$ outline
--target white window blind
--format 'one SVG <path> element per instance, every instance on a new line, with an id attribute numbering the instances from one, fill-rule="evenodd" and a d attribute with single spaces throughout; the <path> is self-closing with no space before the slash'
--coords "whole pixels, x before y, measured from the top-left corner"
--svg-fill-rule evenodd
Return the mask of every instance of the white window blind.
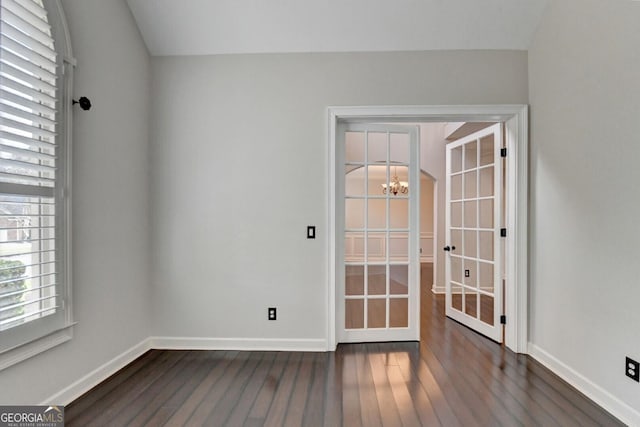
<path id="1" fill-rule="evenodd" d="M 56 131 L 57 107 L 57 56 L 47 12 L 41 0 L 0 0 L 0 264 L 0 333 L 20 328 L 27 324 L 45 321 L 60 312 L 64 301 L 60 284 L 59 226 L 61 189 L 59 181 L 58 141 Z"/>

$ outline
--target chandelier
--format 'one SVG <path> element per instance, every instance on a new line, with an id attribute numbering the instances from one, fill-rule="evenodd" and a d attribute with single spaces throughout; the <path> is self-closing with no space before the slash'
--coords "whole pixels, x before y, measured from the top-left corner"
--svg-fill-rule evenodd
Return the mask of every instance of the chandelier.
<path id="1" fill-rule="evenodd" d="M 395 196 L 399 193 L 403 194 L 407 194 L 409 189 L 408 186 L 408 182 L 404 181 L 399 181 L 397 174 L 397 168 L 394 168 L 394 174 L 389 184 L 381 184 L 383 194 L 387 194 L 387 191 Z"/>

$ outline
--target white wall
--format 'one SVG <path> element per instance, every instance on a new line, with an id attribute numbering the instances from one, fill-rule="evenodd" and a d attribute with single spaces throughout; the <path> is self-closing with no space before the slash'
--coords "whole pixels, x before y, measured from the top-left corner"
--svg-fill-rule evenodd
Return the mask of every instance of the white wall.
<path id="1" fill-rule="evenodd" d="M 422 173 L 420 176 L 420 233 L 434 233 L 434 191 L 435 181 L 430 177 Z"/>
<path id="2" fill-rule="evenodd" d="M 434 292 L 445 292 L 445 255 L 442 248 L 447 245 L 445 229 L 446 183 L 446 160 L 445 156 L 446 150 L 445 129 L 446 123 L 425 123 L 420 125 L 421 150 L 420 155 L 421 156 L 420 163 L 421 170 L 427 173 L 435 180 L 433 190 L 435 196 L 434 200 L 435 206 L 434 217 L 435 215 L 435 231 L 436 237 L 433 288 Z"/>
<path id="3" fill-rule="evenodd" d="M 36 404 L 54 394 L 149 336 L 149 249 L 147 220 L 149 215 L 148 188 L 148 86 L 149 57 L 125 1 L 83 0 L 63 0 L 63 5 L 68 19 L 74 52 L 78 62 L 75 84 L 75 96 L 89 96 L 94 106 L 89 112 L 74 109 L 73 256 L 75 334 L 71 341 L 0 372 L 0 404 Z"/>
<path id="4" fill-rule="evenodd" d="M 152 186 L 154 335 L 169 336 L 290 339 L 295 338 L 322 339 L 326 338 L 327 254 L 327 106 L 335 105 L 454 104 L 528 103 L 527 53 L 519 51 L 440 51 L 403 53 L 252 55 L 152 58 Z M 318 225 L 318 239 L 306 241 L 306 225 Z M 267 306 L 278 306 L 278 322 L 266 321 Z"/>
<path id="5" fill-rule="evenodd" d="M 625 0 L 559 0 L 551 2 L 529 54 L 531 117 L 531 228 L 530 339 L 538 355 L 559 366 L 566 376 L 580 384 L 603 404 L 615 409 L 631 425 L 640 425 L 640 385 L 624 376 L 625 355 L 640 361 L 640 286 L 638 277 L 638 253 L 640 206 L 637 187 L 640 180 L 640 2 Z"/>

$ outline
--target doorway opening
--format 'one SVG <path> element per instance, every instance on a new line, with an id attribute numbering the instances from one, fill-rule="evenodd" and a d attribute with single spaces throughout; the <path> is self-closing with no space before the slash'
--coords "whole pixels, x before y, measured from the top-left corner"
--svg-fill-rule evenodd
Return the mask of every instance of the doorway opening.
<path id="1" fill-rule="evenodd" d="M 426 107 L 338 107 L 329 109 L 330 193 L 329 231 L 328 348 L 333 351 L 338 342 L 350 342 L 345 329 L 360 341 L 401 340 L 419 339 L 419 321 L 413 333 L 397 330 L 390 335 L 382 332 L 391 328 L 392 307 L 407 307 L 409 324 L 413 315 L 419 317 L 419 283 L 412 294 L 411 271 L 418 271 L 412 276 L 414 280 L 427 274 L 433 277 L 432 293 L 448 291 L 448 305 L 483 326 L 490 323 L 497 330 L 497 322 L 480 317 L 486 300 L 499 305 L 493 294 L 504 273 L 504 313 L 508 319 L 504 335 L 504 343 L 515 352 L 526 353 L 527 300 L 526 265 L 526 202 L 527 106 L 456 106 Z M 421 218 L 407 218 L 408 229 L 390 227 L 390 217 L 397 217 L 398 208 L 405 203 L 393 196 L 372 195 L 370 199 L 344 194 L 345 174 L 358 170 L 364 180 L 373 183 L 376 164 L 357 164 L 344 159 L 345 133 L 346 128 L 359 130 L 364 138 L 363 153 L 367 154 L 368 132 L 384 133 L 388 126 L 386 152 L 391 155 L 393 134 L 409 127 L 420 128 L 420 141 L 406 162 L 408 185 L 407 204 L 419 208 Z M 421 146 L 430 126 L 466 122 L 466 133 L 487 127 L 491 122 L 504 124 L 499 126 L 504 135 L 489 148 L 485 140 L 469 143 L 462 151 L 468 164 L 462 169 L 451 169 L 451 159 L 443 164 L 441 156 L 435 170 L 424 163 L 426 159 L 437 159 Z M 385 256 L 386 267 L 379 266 L 382 260 L 364 259 L 361 263 L 345 257 L 345 246 L 354 243 L 358 238 L 353 232 L 349 243 L 344 222 L 346 204 L 386 207 L 386 229 L 378 227 L 351 229 L 371 238 L 371 242 L 360 239 L 360 248 L 380 246 L 373 239 L 382 242 L 380 256 Z M 346 295 L 344 286 L 356 276 L 359 289 L 368 286 L 361 278 L 368 276 L 372 283 L 386 284 L 385 299 L 375 294 Z M 497 164 L 505 147 L 511 155 L 504 160 L 506 172 L 504 186 L 495 179 L 490 188 L 504 190 L 504 210 L 488 199 L 502 200 L 497 192 L 487 193 L 487 177 L 498 179 L 503 170 L 503 163 Z M 387 155 L 383 177 L 384 185 L 391 185 L 399 166 Z M 395 258 L 390 246 L 401 237 L 400 231 L 406 234 L 404 246 L 409 252 L 406 259 Z M 386 301 L 386 324 L 380 319 L 370 325 L 366 324 L 367 309 L 382 308 Z M 408 293 L 396 296 L 392 290 L 399 278 L 408 281 Z M 478 222 L 490 205 L 496 221 L 489 227 Z M 506 232 L 508 237 L 491 245 L 490 252 L 480 244 Z M 346 305 L 359 307 L 359 313 L 345 324 Z M 463 195 L 453 195 L 446 193 L 452 188 L 451 181 L 462 182 Z M 466 214 L 467 222 L 456 224 L 451 214 L 459 209 Z M 463 235 L 467 241 L 456 246 L 465 253 L 451 251 L 452 240 Z M 361 326 L 373 326 L 367 332 L 350 330 L 355 321 Z M 465 277 L 451 277 L 451 263 Z M 489 273 L 497 278 L 490 287 L 484 282 Z M 359 218 L 377 220 L 366 210 Z M 464 128 L 447 134 L 459 139 Z M 506 260 L 503 267 L 497 261 L 503 252 Z M 496 340 L 486 330 L 480 332 Z M 412 183 L 408 176 L 415 172 Z M 444 230 L 443 222 L 446 218 L 448 224 Z M 495 161 L 488 162 L 489 153 Z M 410 196 L 412 187 L 416 196 Z M 477 330 L 479 325 L 470 325 Z"/>
<path id="2" fill-rule="evenodd" d="M 438 292 L 434 287 L 437 282 L 437 277 L 438 268 L 437 259 L 438 237 L 439 233 L 438 220 L 437 179 L 422 168 L 420 169 L 420 221 L 420 291 L 422 295 L 425 292 Z"/>

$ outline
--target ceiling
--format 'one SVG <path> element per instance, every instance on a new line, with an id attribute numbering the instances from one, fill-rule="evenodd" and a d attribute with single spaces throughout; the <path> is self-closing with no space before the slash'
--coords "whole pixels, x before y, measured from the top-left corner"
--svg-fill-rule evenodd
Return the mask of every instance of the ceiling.
<path id="1" fill-rule="evenodd" d="M 399 51 L 458 49 L 506 49 L 527 50 L 548 0 L 265 0 L 127 0 L 150 53 L 157 56 L 247 53 Z"/>

